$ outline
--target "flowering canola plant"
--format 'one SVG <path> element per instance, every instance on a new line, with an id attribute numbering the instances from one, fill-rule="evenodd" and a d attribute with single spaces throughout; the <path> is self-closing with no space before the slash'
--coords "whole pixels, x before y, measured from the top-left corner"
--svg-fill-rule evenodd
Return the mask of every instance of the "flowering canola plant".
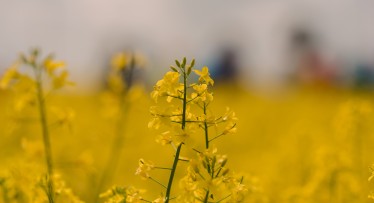
<path id="1" fill-rule="evenodd" d="M 163 167 L 157 166 L 151 162 L 140 159 L 136 174 L 144 179 L 152 181 L 164 188 L 164 190 L 154 202 L 167 202 L 174 200 L 181 202 L 243 202 L 247 189 L 243 182 L 243 177 L 237 177 L 231 172 L 227 166 L 227 156 L 217 154 L 217 148 L 211 146 L 211 143 L 221 136 L 236 132 L 236 114 L 228 109 L 225 115 L 219 116 L 215 116 L 208 108 L 213 100 L 213 94 L 210 90 L 214 83 L 210 76 L 209 71 L 207 67 L 203 67 L 201 71 L 194 68 L 196 60 L 192 60 L 188 65 L 185 57 L 182 61 L 176 60 L 176 67 L 171 65 L 171 71 L 167 72 L 162 79 L 157 82 L 151 94 L 152 99 L 159 105 L 151 107 L 152 119 L 147 126 L 160 132 L 156 139 L 158 143 L 164 146 L 169 146 L 175 150 L 172 166 L 168 167 Z M 151 172 L 157 169 L 170 171 L 167 184 L 164 184 L 152 177 Z M 178 180 L 181 190 L 179 195 L 175 194 L 173 189 L 176 181 L 176 170 L 182 170 L 183 167 L 186 175 Z M 190 76 L 192 72 L 199 77 L 198 82 L 194 83 L 190 83 Z M 111 199 L 117 198 L 117 193 L 118 189 L 113 189 L 108 193 L 112 194 Z M 182 148 L 186 151 L 190 150 L 196 156 L 184 156 Z M 148 201 L 142 198 L 135 198 L 134 201 L 127 200 L 127 196 L 122 198 L 129 202 Z M 225 128 L 220 131 L 217 125 L 224 124 Z M 181 162 L 187 162 L 187 165 L 180 166 Z M 213 134 L 212 128 L 216 128 Z"/>
<path id="2" fill-rule="evenodd" d="M 1 182 L 3 187 L 6 192 L 3 196 L 6 201 L 14 201 L 45 202 L 54 203 L 59 195 L 65 191 L 72 202 L 80 202 L 80 200 L 73 195 L 70 190 L 65 188 L 59 174 L 55 173 L 50 136 L 50 127 L 48 119 L 45 88 L 50 88 L 50 91 L 59 89 L 67 85 L 74 85 L 67 79 L 68 73 L 64 68 L 66 63 L 54 60 L 52 55 L 47 56 L 43 60 L 39 60 L 40 54 L 38 50 L 34 49 L 29 56 L 21 54 L 19 60 L 14 63 L 6 72 L 0 82 L 0 87 L 4 89 L 7 88 L 13 88 L 18 95 L 18 100 L 15 104 L 15 110 L 21 111 L 30 106 L 37 106 L 42 136 L 45 161 L 46 170 L 46 174 L 32 174 L 40 177 L 31 181 L 37 189 L 23 190 L 18 187 L 16 183 L 12 183 L 18 178 L 11 173 L 7 178 L 3 178 Z M 66 123 L 73 117 L 73 113 L 68 112 L 63 115 L 61 112 L 59 118 L 56 122 L 60 124 Z M 22 65 L 30 69 L 23 72 L 20 71 Z M 50 82 L 48 85 L 44 84 L 44 77 L 48 78 Z M 31 70 L 33 74 L 26 73 Z M 61 201 L 68 201 L 66 199 Z"/>

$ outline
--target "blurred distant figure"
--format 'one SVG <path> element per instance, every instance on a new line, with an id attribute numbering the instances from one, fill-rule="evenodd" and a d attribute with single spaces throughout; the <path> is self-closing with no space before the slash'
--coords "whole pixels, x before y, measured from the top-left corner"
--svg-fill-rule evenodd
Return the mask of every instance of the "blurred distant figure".
<path id="1" fill-rule="evenodd" d="M 236 52 L 232 49 L 225 48 L 221 53 L 217 61 L 214 66 L 212 74 L 212 76 L 216 82 L 221 83 L 232 83 L 237 81 L 238 77 L 238 67 L 237 56 Z"/>
<path id="2" fill-rule="evenodd" d="M 110 86 L 121 86 L 122 88 L 129 89 L 135 84 L 143 82 L 144 68 L 146 63 L 146 59 L 142 54 L 135 52 L 126 51 L 122 51 L 114 55 L 111 59 L 110 63 L 111 67 L 105 71 L 107 76 L 105 80 L 105 84 L 106 88 L 114 88 Z"/>
<path id="3" fill-rule="evenodd" d="M 335 67 L 328 63 L 326 61 L 323 56 L 316 47 L 316 44 L 310 33 L 305 30 L 297 30 L 292 34 L 291 45 L 292 50 L 293 54 L 292 55 L 294 62 L 295 70 L 295 74 L 294 76 L 295 80 L 304 84 L 310 84 L 315 85 L 319 84 L 330 85 L 335 82 L 336 76 L 336 71 Z"/>
<path id="4" fill-rule="evenodd" d="M 374 66 L 373 64 L 365 63 L 361 63 L 357 65 L 356 64 L 354 75 L 354 83 L 355 87 L 360 88 L 368 88 L 373 86 L 374 84 Z"/>

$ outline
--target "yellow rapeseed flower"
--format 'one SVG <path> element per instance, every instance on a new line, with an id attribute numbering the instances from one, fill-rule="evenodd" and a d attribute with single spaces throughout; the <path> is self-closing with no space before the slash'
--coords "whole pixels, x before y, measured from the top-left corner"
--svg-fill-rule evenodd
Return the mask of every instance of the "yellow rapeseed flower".
<path id="1" fill-rule="evenodd" d="M 57 61 L 53 60 L 52 59 L 51 57 L 47 57 L 44 61 L 44 67 L 47 73 L 51 76 L 53 76 L 55 72 L 55 70 L 59 69 L 60 68 L 64 68 L 65 66 L 65 62 L 61 61 Z"/>
<path id="2" fill-rule="evenodd" d="M 149 172 L 154 169 L 155 166 L 150 162 L 146 162 L 144 159 L 140 159 L 139 161 L 139 165 L 137 169 L 135 174 L 138 175 L 144 179 L 148 179 L 150 177 Z"/>
<path id="3" fill-rule="evenodd" d="M 211 79 L 208 67 L 204 66 L 201 71 L 199 70 L 193 70 L 199 77 L 200 75 L 199 81 L 202 82 L 204 81 L 207 85 L 208 84 L 213 85 L 214 83 L 215 82 Z"/>
<path id="4" fill-rule="evenodd" d="M 59 89 L 67 85 L 74 85 L 74 83 L 70 81 L 68 81 L 68 79 L 69 73 L 65 70 L 63 71 L 58 75 L 53 77 L 52 85 L 54 89 Z"/>
<path id="5" fill-rule="evenodd" d="M 7 70 L 4 74 L 2 78 L 0 80 L 0 88 L 2 89 L 6 89 L 9 85 L 11 81 L 15 79 L 19 79 L 20 75 L 21 75 L 18 71 L 18 63 L 15 63 L 9 68 Z"/>

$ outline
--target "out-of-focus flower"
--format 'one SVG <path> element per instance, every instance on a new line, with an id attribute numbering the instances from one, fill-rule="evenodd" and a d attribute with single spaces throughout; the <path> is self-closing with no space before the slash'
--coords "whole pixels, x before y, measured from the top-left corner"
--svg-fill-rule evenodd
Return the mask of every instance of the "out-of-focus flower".
<path id="1" fill-rule="evenodd" d="M 140 159 L 139 161 L 139 165 L 137 169 L 135 174 L 140 176 L 141 177 L 145 179 L 148 179 L 150 177 L 149 172 L 154 169 L 155 166 L 151 163 L 150 162 L 146 162 L 144 159 Z"/>

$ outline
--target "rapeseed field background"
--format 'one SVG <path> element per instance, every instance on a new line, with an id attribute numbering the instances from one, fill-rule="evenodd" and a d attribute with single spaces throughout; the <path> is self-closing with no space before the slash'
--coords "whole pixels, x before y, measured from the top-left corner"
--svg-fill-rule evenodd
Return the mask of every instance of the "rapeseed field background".
<path id="1" fill-rule="evenodd" d="M 155 115 L 150 107 L 156 104 L 161 108 L 169 108 L 172 102 L 170 96 L 154 91 L 172 91 L 158 89 L 163 83 L 156 83 L 152 98 L 168 96 L 167 101 L 155 103 L 151 98 L 151 90 L 138 84 L 128 84 L 118 72 L 136 67 L 135 58 L 126 58 L 126 64 L 118 57 L 109 76 L 109 85 L 105 90 L 88 94 L 71 94 L 60 92 L 59 88 L 68 88 L 74 84 L 66 77 L 61 84 L 54 81 L 67 72 L 64 63 L 47 57 L 44 61 L 38 61 L 40 56 L 34 52 L 35 64 L 32 57 L 23 59 L 22 66 L 35 66 L 52 80 L 49 93 L 47 86 L 41 86 L 45 91 L 42 96 L 45 102 L 46 123 L 49 133 L 53 171 L 49 174 L 45 159 L 46 155 L 45 144 L 42 138 L 43 128 L 41 124 L 37 93 L 33 86 L 39 81 L 27 78 L 24 84 L 14 81 L 26 79 L 16 73 L 5 83 L 8 72 L 2 77 L 3 88 L 0 93 L 0 136 L 0 202 L 148 202 L 166 202 L 164 187 L 169 177 L 170 170 L 152 172 L 152 181 L 142 181 L 135 173 L 146 179 L 150 178 L 148 172 L 158 166 L 171 166 L 175 157 L 173 147 L 167 147 L 155 142 L 161 133 L 150 129 Z M 283 95 L 264 96 L 235 85 L 225 84 L 213 84 L 206 69 L 197 67 L 195 73 L 190 70 L 194 65 L 186 63 L 184 58 L 170 69 L 166 66 L 164 82 L 170 75 L 179 89 L 181 80 L 172 78 L 185 74 L 197 74 L 193 89 L 197 92 L 194 97 L 205 105 L 209 103 L 209 114 L 225 115 L 228 106 L 236 123 L 227 128 L 218 127 L 219 119 L 225 120 L 226 116 L 216 117 L 212 132 L 225 132 L 205 148 L 214 151 L 204 154 L 204 144 L 192 144 L 184 138 L 170 138 L 172 143 L 201 147 L 200 151 L 192 147 L 211 164 L 226 162 L 239 176 L 240 184 L 234 191 L 244 191 L 245 198 L 229 199 L 219 199 L 220 190 L 213 195 L 213 189 L 207 189 L 205 199 L 198 199 L 197 186 L 191 187 L 193 199 L 178 199 L 179 195 L 186 188 L 181 178 L 189 172 L 183 169 L 177 170 L 170 201 L 195 202 L 372 202 L 374 187 L 371 179 L 373 171 L 371 166 L 374 161 L 373 94 L 366 90 L 355 90 L 331 87 L 307 86 L 288 89 Z M 188 162 L 195 163 L 189 157 L 197 153 L 192 151 L 183 153 L 186 158 L 180 158 L 179 167 L 187 168 Z M 189 178 L 198 179 L 199 170 L 192 164 Z M 206 115 L 193 122 L 210 122 Z M 50 193 L 49 182 L 53 184 L 53 201 L 49 198 Z M 176 89 L 174 94 L 178 95 L 184 91 Z M 216 150 L 228 156 L 215 155 Z"/>

